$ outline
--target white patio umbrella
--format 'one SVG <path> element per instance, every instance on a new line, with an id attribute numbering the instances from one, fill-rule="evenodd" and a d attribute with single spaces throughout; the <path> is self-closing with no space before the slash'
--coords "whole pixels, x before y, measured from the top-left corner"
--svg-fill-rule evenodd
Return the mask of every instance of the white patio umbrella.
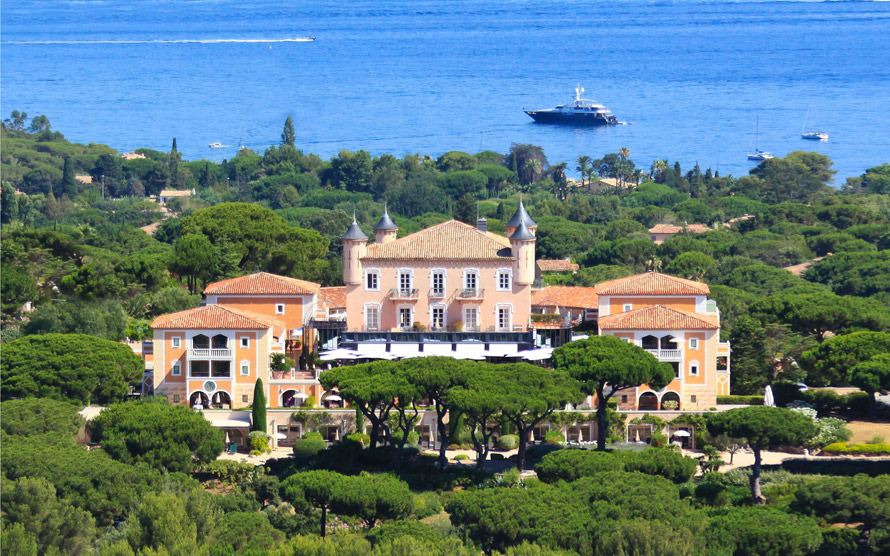
<path id="1" fill-rule="evenodd" d="M 679 437 L 690 437 L 691 435 L 688 431 L 684 430 L 677 430 L 672 433 L 672 436 Z"/>
<path id="2" fill-rule="evenodd" d="M 776 405 L 774 395 L 772 389 L 770 385 L 766 385 L 764 393 L 764 406 L 775 407 Z"/>
<path id="3" fill-rule="evenodd" d="M 227 446 L 230 442 L 230 439 L 228 431 L 226 431 L 225 434 L 225 443 Z"/>
<path id="4" fill-rule="evenodd" d="M 302 391 L 298 391 L 293 397 L 297 399 L 308 399 L 309 396 L 304 392 Z"/>
<path id="5" fill-rule="evenodd" d="M 342 397 L 336 394 L 331 394 L 324 399 L 327 401 L 342 401 Z"/>
<path id="6" fill-rule="evenodd" d="M 286 439 L 287 435 L 284 434 L 279 432 L 276 432 L 271 435 L 272 438 L 278 440 Z"/>

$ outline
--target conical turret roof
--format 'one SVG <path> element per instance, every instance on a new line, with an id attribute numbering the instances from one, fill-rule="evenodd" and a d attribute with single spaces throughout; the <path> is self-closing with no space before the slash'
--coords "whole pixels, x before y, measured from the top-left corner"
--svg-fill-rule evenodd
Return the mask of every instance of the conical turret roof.
<path id="1" fill-rule="evenodd" d="M 351 225 L 345 234 L 341 236 L 341 240 L 367 240 L 368 238 L 363 232 L 357 223 L 355 216 Z"/>
<path id="2" fill-rule="evenodd" d="M 524 220 L 521 220 L 517 228 L 514 232 L 509 238 L 511 241 L 516 240 L 534 240 L 537 238 L 531 232 L 528 227 L 528 226 Z"/>
<path id="3" fill-rule="evenodd" d="M 382 218 L 374 225 L 374 230 L 397 230 L 398 227 L 393 221 L 388 214 L 388 210 L 385 208 L 384 214 Z"/>
<path id="4" fill-rule="evenodd" d="M 510 220 L 506 223 L 505 227 L 519 227 L 520 223 L 524 222 L 529 227 L 537 227 L 536 223 L 527 212 L 521 199 L 520 200 L 519 207 Z"/>

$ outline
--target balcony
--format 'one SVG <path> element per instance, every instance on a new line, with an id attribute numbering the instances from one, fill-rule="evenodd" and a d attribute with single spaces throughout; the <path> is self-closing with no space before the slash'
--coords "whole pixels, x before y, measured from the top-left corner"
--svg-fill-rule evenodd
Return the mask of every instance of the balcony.
<path id="1" fill-rule="evenodd" d="M 419 291 L 416 289 L 390 289 L 389 300 L 407 300 L 414 301 L 418 300 L 419 296 Z"/>
<path id="2" fill-rule="evenodd" d="M 445 298 L 445 290 L 443 289 L 430 289 L 429 292 L 429 297 L 432 298 Z"/>
<path id="3" fill-rule="evenodd" d="M 485 290 L 480 288 L 465 288 L 456 290 L 454 298 L 459 301 L 480 301 L 485 299 Z"/>
<path id="4" fill-rule="evenodd" d="M 190 359 L 206 360 L 219 359 L 232 359 L 233 350 L 226 348 L 194 348 L 189 350 L 188 354 Z"/>
<path id="5" fill-rule="evenodd" d="M 678 349 L 646 349 L 646 351 L 650 353 L 654 356 L 661 361 L 678 361 L 682 359 L 682 350 Z"/>

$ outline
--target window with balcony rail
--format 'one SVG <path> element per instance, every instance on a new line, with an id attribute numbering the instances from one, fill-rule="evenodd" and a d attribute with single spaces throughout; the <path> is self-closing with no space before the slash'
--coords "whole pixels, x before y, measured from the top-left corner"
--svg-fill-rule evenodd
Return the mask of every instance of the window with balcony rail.
<path id="1" fill-rule="evenodd" d="M 197 377 L 202 378 L 210 376 L 210 365 L 209 361 L 191 361 L 190 364 L 190 377 Z"/>
<path id="2" fill-rule="evenodd" d="M 214 377 L 222 378 L 231 376 L 231 365 L 229 361 L 212 361 L 211 364 L 211 376 Z"/>

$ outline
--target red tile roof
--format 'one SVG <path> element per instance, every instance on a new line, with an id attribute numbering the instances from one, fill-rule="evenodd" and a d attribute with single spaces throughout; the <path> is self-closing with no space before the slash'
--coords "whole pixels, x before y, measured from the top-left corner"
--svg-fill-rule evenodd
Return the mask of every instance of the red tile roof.
<path id="1" fill-rule="evenodd" d="M 321 288 L 320 284 L 297 279 L 263 272 L 259 272 L 210 284 L 204 290 L 204 295 L 215 294 L 224 294 L 237 295 L 241 294 L 252 295 L 262 294 L 269 295 L 305 295 L 317 293 Z"/>
<path id="2" fill-rule="evenodd" d="M 426 229 L 385 244 L 369 244 L 364 259 L 439 260 L 485 260 L 490 259 L 513 260 L 509 241 L 506 237 L 490 232 L 481 232 L 475 227 L 455 220 L 451 220 Z"/>
<path id="3" fill-rule="evenodd" d="M 614 314 L 599 318 L 598 325 L 601 330 L 686 330 L 719 329 L 719 325 L 716 316 L 698 314 L 661 305 L 654 305 L 635 310 Z"/>
<path id="4" fill-rule="evenodd" d="M 598 308 L 598 296 L 594 288 L 588 287 L 558 286 L 548 286 L 539 290 L 532 290 L 531 295 L 531 306 L 583 308 L 594 309 Z"/>
<path id="5" fill-rule="evenodd" d="M 579 270 L 579 265 L 568 260 L 545 260 L 543 259 L 536 262 L 539 269 L 543 272 L 574 272 Z"/>
<path id="6" fill-rule="evenodd" d="M 319 293 L 318 302 L 318 307 L 319 311 L 326 311 L 327 309 L 344 308 L 346 307 L 346 286 L 339 286 L 337 287 L 322 287 Z"/>
<path id="7" fill-rule="evenodd" d="M 615 295 L 706 295 L 710 293 L 708 285 L 703 283 L 654 272 L 645 273 L 609 281 L 598 284 L 595 289 L 600 296 Z"/>
<path id="8" fill-rule="evenodd" d="M 655 234 L 677 234 L 682 232 L 697 233 L 703 233 L 713 230 L 709 226 L 702 224 L 672 225 L 668 224 L 659 224 L 649 229 L 649 232 Z"/>
<path id="9" fill-rule="evenodd" d="M 215 304 L 211 304 L 188 310 L 160 316 L 155 319 L 150 326 L 154 329 L 242 329 L 263 330 L 272 328 L 276 331 L 282 331 L 287 326 L 281 321 L 265 315 Z"/>

